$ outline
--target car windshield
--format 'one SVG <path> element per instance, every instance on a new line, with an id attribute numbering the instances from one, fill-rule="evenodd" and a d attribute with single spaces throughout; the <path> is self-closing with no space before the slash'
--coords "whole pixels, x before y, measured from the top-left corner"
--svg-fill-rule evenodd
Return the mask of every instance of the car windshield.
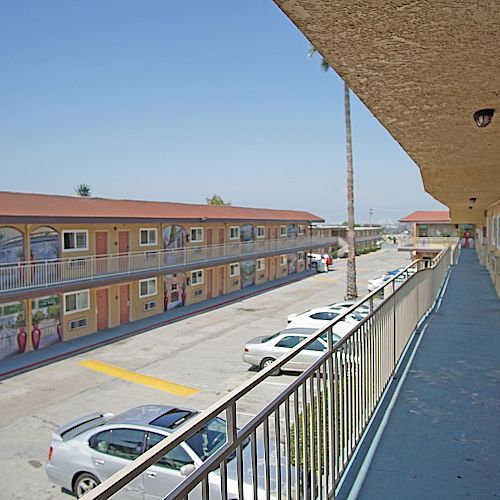
<path id="1" fill-rule="evenodd" d="M 226 430 L 226 422 L 220 418 L 217 417 L 212 420 L 201 429 L 186 440 L 186 441 L 193 450 L 200 458 L 203 461 L 215 453 L 219 448 L 225 444 L 227 439 Z"/>

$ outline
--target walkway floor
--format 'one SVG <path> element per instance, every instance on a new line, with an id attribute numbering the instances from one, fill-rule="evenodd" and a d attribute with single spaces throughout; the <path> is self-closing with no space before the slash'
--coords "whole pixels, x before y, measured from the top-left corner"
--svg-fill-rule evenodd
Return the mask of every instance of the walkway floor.
<path id="1" fill-rule="evenodd" d="M 293 274 L 264 284 L 251 286 L 244 289 L 198 303 L 175 309 L 143 319 L 101 331 L 75 339 L 52 345 L 38 351 L 33 351 L 22 354 L 15 355 L 0 361 L 0 380 L 11 377 L 61 359 L 85 352 L 122 339 L 134 335 L 207 311 L 212 310 L 243 299 L 305 278 L 314 274 L 314 271 L 306 271 L 301 273 Z"/>
<path id="2" fill-rule="evenodd" d="M 475 251 L 462 251 L 459 263 L 453 270 L 440 308 L 432 317 L 398 397 L 358 498 L 366 499 L 487 499 L 500 497 L 500 303 L 487 272 L 479 263 Z"/>

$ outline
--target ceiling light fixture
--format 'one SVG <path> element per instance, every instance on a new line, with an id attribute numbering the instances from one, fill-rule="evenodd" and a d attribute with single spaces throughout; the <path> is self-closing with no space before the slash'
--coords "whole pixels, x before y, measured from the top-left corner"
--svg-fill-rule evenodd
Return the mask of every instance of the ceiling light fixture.
<path id="1" fill-rule="evenodd" d="M 489 125 L 491 123 L 495 110 L 491 108 L 486 108 L 476 111 L 474 114 L 474 119 L 478 127 L 485 127 Z"/>

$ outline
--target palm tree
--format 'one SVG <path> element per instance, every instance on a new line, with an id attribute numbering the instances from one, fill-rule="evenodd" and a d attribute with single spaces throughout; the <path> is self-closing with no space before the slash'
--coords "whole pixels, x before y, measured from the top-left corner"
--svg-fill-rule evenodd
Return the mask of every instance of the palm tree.
<path id="1" fill-rule="evenodd" d="M 90 197 L 91 195 L 91 189 L 89 185 L 82 183 L 75 187 L 75 192 L 77 196 L 84 197 Z"/>
<path id="2" fill-rule="evenodd" d="M 345 299 L 352 300 L 358 298 L 356 281 L 355 236 L 354 199 L 353 176 L 352 142 L 351 129 L 350 106 L 350 97 L 349 88 L 346 82 L 344 82 L 344 99 L 346 132 L 346 146 L 347 168 L 347 181 L 348 235 L 347 239 L 348 247 L 347 274 L 347 283 Z M 329 64 L 321 55 L 321 69 L 326 72 L 331 68 Z M 318 50 L 312 46 L 307 54 L 311 59 Z"/>

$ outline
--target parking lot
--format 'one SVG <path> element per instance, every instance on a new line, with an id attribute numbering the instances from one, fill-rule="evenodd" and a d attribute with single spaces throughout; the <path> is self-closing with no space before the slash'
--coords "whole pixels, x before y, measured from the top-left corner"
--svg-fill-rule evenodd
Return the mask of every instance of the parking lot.
<path id="1" fill-rule="evenodd" d="M 271 334 L 286 327 L 286 315 L 342 300 L 345 292 L 346 259 L 334 262 L 334 271 L 314 276 L 203 314 L 171 324 L 0 382 L 0 404 L 2 419 L 0 423 L 0 475 L 2 482 L 0 498 L 11 499 L 37 498 L 42 499 L 70 498 L 47 480 L 44 469 L 52 430 L 81 415 L 97 411 L 119 412 L 141 404 L 154 403 L 172 404 L 197 409 L 204 409 L 255 374 L 240 360 L 245 342 L 255 336 Z M 357 258 L 359 296 L 367 294 L 367 281 L 389 270 L 409 264 L 408 253 L 398 253 L 394 246 L 389 246 L 380 251 Z M 246 398 L 239 410 L 239 422 L 244 423 L 260 408 L 264 394 L 269 399 L 294 378 L 288 374 L 272 378 Z M 159 385 L 151 384 L 151 376 L 164 382 Z"/>

